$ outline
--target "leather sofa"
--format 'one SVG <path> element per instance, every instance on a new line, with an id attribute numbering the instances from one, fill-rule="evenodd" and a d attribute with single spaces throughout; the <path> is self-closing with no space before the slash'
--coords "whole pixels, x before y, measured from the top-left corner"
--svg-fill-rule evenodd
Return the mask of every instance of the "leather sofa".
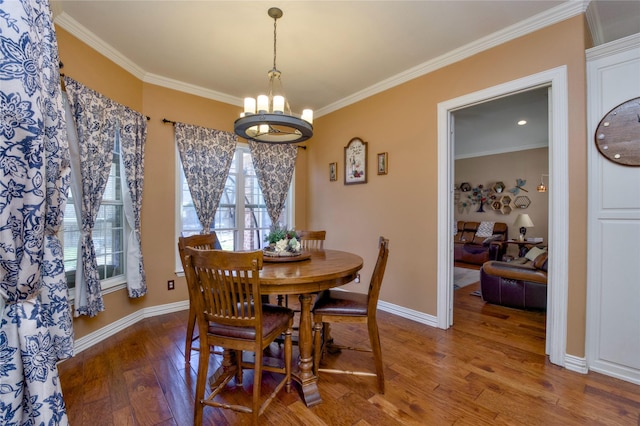
<path id="1" fill-rule="evenodd" d="M 487 234 L 477 235 L 481 229 L 481 222 L 471 222 L 457 221 L 457 231 L 454 237 L 454 260 L 460 262 L 481 265 L 487 261 L 501 259 L 505 249 L 504 245 L 498 243 L 507 239 L 508 231 L 508 227 L 506 223 L 497 222 L 493 223 L 493 229 Z"/>
<path id="2" fill-rule="evenodd" d="M 548 259 L 547 254 L 545 250 L 532 261 L 524 257 L 516 259 L 510 262 L 494 261 L 487 262 L 481 267 L 480 280 L 481 296 L 485 302 L 515 308 L 537 310 L 546 310 L 547 304 L 547 275 Z"/>

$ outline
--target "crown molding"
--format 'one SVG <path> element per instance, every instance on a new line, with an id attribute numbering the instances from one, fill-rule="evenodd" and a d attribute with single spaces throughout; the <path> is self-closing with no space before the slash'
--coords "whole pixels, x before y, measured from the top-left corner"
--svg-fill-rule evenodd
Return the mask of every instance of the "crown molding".
<path id="1" fill-rule="evenodd" d="M 317 118 L 322 116 L 404 83 L 514 39 L 581 14 L 587 10 L 589 0 L 572 0 L 556 7 L 463 46 L 439 57 L 421 64 L 366 88 L 318 110 L 314 114 Z M 238 106 L 242 106 L 242 99 L 198 86 L 157 75 L 148 73 L 68 15 L 63 11 L 55 18 L 54 22 L 91 47 L 144 82 Z"/>
<path id="2" fill-rule="evenodd" d="M 243 106 L 243 99 L 219 92 L 191 84 L 157 75 L 148 73 L 143 79 L 144 83 L 154 84 L 159 86 L 202 97 L 237 106 Z"/>
<path id="3" fill-rule="evenodd" d="M 611 42 L 593 47 L 586 51 L 586 56 L 587 60 L 593 60 L 604 57 L 610 56 L 610 55 L 636 49 L 640 46 L 640 32 Z"/>
<path id="4" fill-rule="evenodd" d="M 587 22 L 591 35 L 594 45 L 600 45 L 604 43 L 604 38 L 603 29 L 599 13 L 595 2 L 591 7 L 587 7 L 585 14 Z M 587 3 L 590 3 L 590 0 L 587 0 Z"/>
<path id="5" fill-rule="evenodd" d="M 139 79 L 143 81 L 146 72 L 135 63 L 98 37 L 88 29 L 80 24 L 64 11 L 54 18 L 54 23 L 64 29 L 77 38 L 130 73 Z"/>
<path id="6" fill-rule="evenodd" d="M 475 41 L 432 60 L 426 62 L 362 90 L 350 96 L 331 104 L 316 111 L 315 115 L 319 117 L 342 108 L 366 98 L 437 70 L 509 41 L 581 14 L 585 12 L 588 3 L 581 0 L 574 0 L 563 4 Z"/>

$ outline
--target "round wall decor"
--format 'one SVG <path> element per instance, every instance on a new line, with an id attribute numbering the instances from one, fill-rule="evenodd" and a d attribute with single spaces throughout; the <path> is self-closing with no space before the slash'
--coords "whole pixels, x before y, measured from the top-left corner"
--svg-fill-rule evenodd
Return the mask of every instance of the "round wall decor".
<path id="1" fill-rule="evenodd" d="M 615 107 L 604 116 L 598 125 L 595 132 L 595 143 L 600 153 L 606 158 L 618 164 L 628 166 L 640 166 L 640 98 L 634 98 L 623 103 Z"/>

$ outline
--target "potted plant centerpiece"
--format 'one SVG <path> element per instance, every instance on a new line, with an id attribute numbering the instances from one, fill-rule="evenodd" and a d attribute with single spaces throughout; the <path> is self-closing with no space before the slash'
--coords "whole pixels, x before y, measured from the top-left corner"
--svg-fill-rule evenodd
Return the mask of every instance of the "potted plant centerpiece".
<path id="1" fill-rule="evenodd" d="M 263 249 L 265 255 L 270 256 L 298 256 L 301 252 L 301 247 L 298 234 L 293 230 L 289 230 L 283 227 L 275 226 L 271 228 L 269 233 L 265 238 L 265 242 L 269 242 L 269 245 Z"/>

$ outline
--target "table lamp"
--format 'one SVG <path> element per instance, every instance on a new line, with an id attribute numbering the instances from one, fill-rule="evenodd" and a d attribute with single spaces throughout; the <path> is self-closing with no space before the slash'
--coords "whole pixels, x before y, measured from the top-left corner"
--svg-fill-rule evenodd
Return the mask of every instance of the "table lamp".
<path id="1" fill-rule="evenodd" d="M 519 237 L 519 241 L 525 241 L 526 228 L 530 227 L 534 227 L 534 225 L 528 214 L 519 214 L 513 224 L 515 227 L 519 227 L 520 234 Z"/>

